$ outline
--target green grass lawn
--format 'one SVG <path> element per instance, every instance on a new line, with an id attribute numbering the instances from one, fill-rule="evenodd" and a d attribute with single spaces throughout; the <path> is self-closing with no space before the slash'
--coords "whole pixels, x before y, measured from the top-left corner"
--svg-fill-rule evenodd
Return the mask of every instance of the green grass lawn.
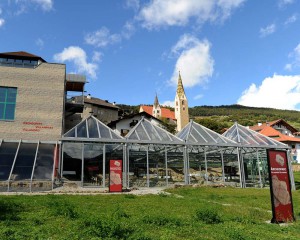
<path id="1" fill-rule="evenodd" d="M 297 221 L 286 226 L 266 223 L 272 218 L 270 199 L 270 193 L 268 189 L 213 188 L 209 187 L 195 188 L 186 187 L 169 190 L 170 195 L 165 194 L 137 196 L 133 195 L 107 194 L 90 196 L 78 195 L 51 195 L 29 196 L 25 195 L 13 196 L 0 196 L 0 239 L 66 239 L 70 240 L 79 239 L 201 239 L 300 239 L 300 223 Z M 295 190 L 293 194 L 294 210 L 296 218 L 300 219 L 300 190 Z M 296 173 L 295 177 L 296 181 L 300 181 L 300 174 Z"/>

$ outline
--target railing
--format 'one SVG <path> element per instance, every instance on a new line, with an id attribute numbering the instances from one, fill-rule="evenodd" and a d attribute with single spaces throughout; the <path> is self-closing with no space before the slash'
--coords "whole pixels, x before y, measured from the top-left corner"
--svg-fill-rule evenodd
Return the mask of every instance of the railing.
<path id="1" fill-rule="evenodd" d="M 38 66 L 38 62 L 37 61 L 31 62 L 33 61 L 29 62 L 31 61 L 25 62 L 21 62 L 5 61 L 0 61 L 0 66 L 13 67 L 30 68 L 34 68 Z"/>

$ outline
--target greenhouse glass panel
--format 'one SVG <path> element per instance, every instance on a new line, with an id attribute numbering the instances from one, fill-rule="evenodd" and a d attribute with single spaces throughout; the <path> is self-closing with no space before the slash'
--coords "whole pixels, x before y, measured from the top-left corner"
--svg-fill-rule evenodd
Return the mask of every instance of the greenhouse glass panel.
<path id="1" fill-rule="evenodd" d="M 82 169 L 82 149 L 83 144 L 81 143 L 73 143 L 65 142 L 63 145 L 63 149 L 62 170 L 62 176 L 68 180 L 73 181 L 81 181 Z"/>
<path id="2" fill-rule="evenodd" d="M 55 150 L 55 145 L 53 144 L 40 144 L 38 150 L 35 166 L 33 177 L 33 180 L 52 180 L 53 173 L 53 169 Z"/>
<path id="3" fill-rule="evenodd" d="M 7 180 L 8 180 L 9 176 L 13 163 L 16 153 L 19 143 L 15 142 L 2 142 L 1 146 L 0 147 L 0 181 Z M 7 191 L 7 186 L 6 189 Z"/>
<path id="4" fill-rule="evenodd" d="M 12 174 L 10 178 L 11 181 L 22 180 L 31 180 L 31 178 L 33 167 L 34 162 L 37 148 L 37 143 L 21 143 L 16 160 Z"/>
<path id="5" fill-rule="evenodd" d="M 77 128 L 74 128 L 72 129 L 65 134 L 64 137 L 75 137 L 75 129 Z"/>
<path id="6" fill-rule="evenodd" d="M 132 146 L 132 144 L 129 148 L 129 160 L 128 158 L 129 164 L 129 175 L 128 173 L 129 181 L 129 187 L 147 187 L 147 151 L 144 150 L 146 149 L 141 149 L 136 146 Z"/>
<path id="7" fill-rule="evenodd" d="M 101 124 L 97 124 L 99 125 L 100 134 L 100 137 L 103 138 L 111 139 L 110 130 L 111 129 L 109 129 L 105 126 Z"/>
<path id="8" fill-rule="evenodd" d="M 89 118 L 87 121 L 88 128 L 89 134 L 89 138 L 99 138 L 99 134 L 96 120 L 92 118 Z"/>
<path id="9" fill-rule="evenodd" d="M 77 137 L 80 138 L 87 138 L 87 133 L 86 120 L 82 122 L 77 126 Z"/>
<path id="10" fill-rule="evenodd" d="M 84 171 L 83 186 L 102 186 L 103 184 L 103 144 L 89 143 L 88 144 L 84 144 Z"/>
<path id="11" fill-rule="evenodd" d="M 141 141 L 142 140 L 150 140 L 145 131 L 142 125 L 144 124 L 142 122 L 135 130 Z"/>
<path id="12" fill-rule="evenodd" d="M 10 177 L 10 191 L 16 191 L 14 192 L 23 191 L 30 191 L 30 184 L 34 161 L 38 144 L 36 143 L 21 143 L 14 166 L 14 168 Z"/>
<path id="13" fill-rule="evenodd" d="M 184 184 L 185 183 L 184 166 L 184 159 L 183 148 L 185 147 L 179 147 L 175 146 L 177 147 L 168 150 L 167 155 L 167 169 L 168 177 L 167 175 L 168 181 L 168 185 L 180 184 Z"/>

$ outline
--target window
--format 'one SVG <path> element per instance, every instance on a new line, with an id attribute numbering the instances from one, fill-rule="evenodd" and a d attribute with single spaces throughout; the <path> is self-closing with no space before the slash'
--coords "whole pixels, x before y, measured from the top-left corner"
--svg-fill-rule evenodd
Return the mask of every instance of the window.
<path id="1" fill-rule="evenodd" d="M 0 120 L 14 120 L 15 118 L 16 96 L 17 96 L 17 88 L 4 87 L 0 87 Z"/>

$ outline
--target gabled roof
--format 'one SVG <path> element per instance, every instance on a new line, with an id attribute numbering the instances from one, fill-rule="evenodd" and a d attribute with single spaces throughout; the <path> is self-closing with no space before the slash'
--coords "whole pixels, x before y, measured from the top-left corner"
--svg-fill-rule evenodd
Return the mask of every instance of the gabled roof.
<path id="1" fill-rule="evenodd" d="M 268 137 L 261 134 L 252 130 L 251 129 L 238 124 L 237 122 L 222 135 L 236 142 L 242 146 L 249 147 L 259 147 L 264 148 L 262 147 L 269 148 L 288 148 L 288 146 L 287 145 Z"/>
<path id="2" fill-rule="evenodd" d="M 251 129 L 255 131 L 260 131 L 266 127 L 271 126 L 271 127 L 277 125 L 277 124 L 281 124 L 283 125 L 289 130 L 293 133 L 299 131 L 296 129 L 285 121 L 286 120 L 280 119 L 273 121 L 260 124 L 252 126 L 250 126 L 250 130 Z"/>
<path id="3" fill-rule="evenodd" d="M 300 144 L 300 139 L 295 137 L 290 136 L 283 134 L 280 132 L 269 126 L 266 127 L 260 131 L 260 133 L 271 138 L 275 139 L 280 142 L 299 142 Z"/>
<path id="4" fill-rule="evenodd" d="M 100 106 L 111 108 L 118 110 L 119 108 L 119 107 L 111 103 L 110 103 L 106 100 L 98 99 L 100 98 L 90 97 L 84 96 L 84 103 L 87 103 L 95 105 Z"/>
<path id="5" fill-rule="evenodd" d="M 176 134 L 176 136 L 183 140 L 184 140 L 188 143 L 194 144 L 205 145 L 220 145 L 233 146 L 237 146 L 237 143 L 213 131 L 193 121 L 190 121 L 180 132 Z"/>
<path id="6" fill-rule="evenodd" d="M 169 109 L 167 108 L 161 107 L 161 115 L 164 119 L 165 118 L 176 120 L 175 115 L 175 113 Z M 153 111 L 153 106 L 141 105 L 140 108 L 140 112 L 141 110 L 145 112 L 146 112 L 151 115 L 152 115 Z"/>
<path id="7" fill-rule="evenodd" d="M 142 118 L 135 126 L 126 136 L 126 140 L 127 139 L 134 142 L 143 143 L 149 143 L 168 144 L 182 144 L 183 142 L 182 140 L 162 128 L 158 126 L 153 125 L 150 121 L 144 118 Z"/>
<path id="8" fill-rule="evenodd" d="M 66 133 L 63 136 L 62 140 L 80 139 L 93 139 L 112 140 L 119 140 L 124 139 L 124 138 L 120 136 L 95 117 L 92 115 L 82 121 Z"/>
<path id="9" fill-rule="evenodd" d="M 43 62 L 47 62 L 44 59 L 39 56 L 23 51 L 19 51 L 17 52 L 10 52 L 0 53 L 0 58 L 10 58 L 15 59 L 32 60 L 41 60 Z"/>
<path id="10" fill-rule="evenodd" d="M 124 120 L 130 119 L 136 117 L 138 117 L 143 118 L 143 117 L 147 119 L 153 119 L 162 124 L 163 122 L 159 119 L 158 119 L 151 115 L 146 112 L 142 112 L 134 114 L 126 115 L 122 118 L 114 121 L 111 121 L 108 125 L 109 127 L 113 128 L 117 125 L 116 124 Z"/>

